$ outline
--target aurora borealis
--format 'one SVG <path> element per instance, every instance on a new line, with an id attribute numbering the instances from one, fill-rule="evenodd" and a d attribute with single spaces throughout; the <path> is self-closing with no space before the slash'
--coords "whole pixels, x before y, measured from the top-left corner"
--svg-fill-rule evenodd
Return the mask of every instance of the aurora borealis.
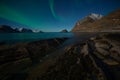
<path id="1" fill-rule="evenodd" d="M 30 25 L 31 21 L 30 23 L 30 20 L 27 20 L 23 15 L 19 14 L 20 13 L 8 7 L 3 5 L 3 7 L 1 4 L 0 10 L 1 12 L 0 17 L 5 18 L 5 19 L 13 21 L 24 24 L 29 23 L 28 25 Z"/>
<path id="2" fill-rule="evenodd" d="M 63 29 L 67 29 L 70 30 L 78 20 L 91 13 L 96 13 L 100 14 L 105 15 L 114 10 L 120 8 L 120 0 L 0 0 L 0 24 L 5 24 L 17 27 L 20 26 L 20 27 L 22 26 L 27 27 L 33 29 L 37 29 L 48 32 L 54 31 L 55 32 L 59 31 Z"/>
<path id="3" fill-rule="evenodd" d="M 52 14 L 54 18 L 59 19 L 59 16 L 57 16 L 54 10 L 54 0 L 49 0 L 50 9 Z"/>

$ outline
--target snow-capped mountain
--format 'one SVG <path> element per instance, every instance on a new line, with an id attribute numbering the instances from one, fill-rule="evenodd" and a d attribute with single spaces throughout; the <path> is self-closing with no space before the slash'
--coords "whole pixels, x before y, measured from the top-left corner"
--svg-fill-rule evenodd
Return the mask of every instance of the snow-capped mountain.
<path id="1" fill-rule="evenodd" d="M 98 20 L 102 18 L 103 16 L 100 14 L 91 13 L 91 14 L 87 16 L 91 18 L 94 20 Z"/>
<path id="2" fill-rule="evenodd" d="M 19 28 L 15 28 L 7 25 L 0 25 L 0 33 L 43 33 L 43 31 L 39 30 L 35 29 L 37 30 L 34 30 L 26 28 L 21 28 L 23 27 Z"/>
<path id="3" fill-rule="evenodd" d="M 88 23 L 91 23 L 98 20 L 102 18 L 103 16 L 99 14 L 92 13 L 90 14 L 82 19 L 83 20 L 79 20 L 77 23 L 77 25 L 83 24 L 86 23 L 84 24 Z"/>
<path id="4" fill-rule="evenodd" d="M 71 31 L 74 32 L 120 32 L 120 9 L 119 9 L 115 11 L 114 11 L 107 15 L 103 17 L 102 15 L 98 14 L 96 14 L 92 13 L 81 20 L 80 20 L 76 23 L 74 27 Z"/>
<path id="5" fill-rule="evenodd" d="M 19 28 L 17 29 L 21 32 L 23 28 Z"/>
<path id="6" fill-rule="evenodd" d="M 24 28 L 15 28 L 16 31 L 23 32 L 34 32 L 30 29 Z"/>
<path id="7" fill-rule="evenodd" d="M 20 28 L 19 31 L 22 32 L 34 32 L 30 29 L 24 28 Z"/>
<path id="8" fill-rule="evenodd" d="M 6 25 L 0 25 L 0 33 L 15 33 L 20 32 L 18 30 L 14 29 L 10 26 Z"/>
<path id="9" fill-rule="evenodd" d="M 92 13 L 90 14 L 89 15 L 85 17 L 81 20 L 78 21 L 75 26 L 72 30 L 74 32 L 75 31 L 79 31 L 80 29 L 84 31 L 85 28 L 86 30 L 87 25 L 92 23 L 102 18 L 103 16 L 99 14 Z"/>

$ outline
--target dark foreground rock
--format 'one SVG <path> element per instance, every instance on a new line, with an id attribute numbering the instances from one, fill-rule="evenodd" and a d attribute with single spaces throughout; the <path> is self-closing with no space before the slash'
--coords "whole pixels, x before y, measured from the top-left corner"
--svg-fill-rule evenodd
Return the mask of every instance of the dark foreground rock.
<path id="1" fill-rule="evenodd" d="M 53 39 L 45 40 L 30 42 L 31 43 L 21 43 L 13 45 L 1 45 L 0 48 L 0 80 L 18 80 L 18 79 L 15 75 L 19 76 L 17 74 L 20 73 L 19 78 L 23 77 L 23 75 L 22 77 L 23 73 L 22 71 L 29 67 L 38 63 L 40 63 L 40 62 L 42 59 L 44 57 L 57 49 L 67 38 L 57 38 Z M 20 79 L 23 80 L 24 80 L 24 78 Z M 24 74 L 26 74 L 25 72 Z"/>
<path id="2" fill-rule="evenodd" d="M 66 47 L 62 49 L 58 50 L 59 48 L 58 46 L 62 44 L 66 39 L 67 38 L 59 39 L 54 39 L 39 41 L 32 42 L 24 44 L 19 44 L 11 46 L 2 46 L 0 49 L 0 64 L 1 62 L 0 69 L 0 79 L 3 80 L 120 80 L 120 37 L 120 33 L 103 33 L 95 37 L 91 37 L 91 38 L 74 44 Z M 51 52 L 51 57 L 50 55 L 48 56 Z M 53 52 L 57 51 L 56 52 L 56 53 Z"/>
<path id="3" fill-rule="evenodd" d="M 40 65 L 31 71 L 31 72 L 28 76 L 27 80 L 119 80 L 120 78 L 120 41 L 119 43 L 120 39 L 119 38 L 120 34 L 115 34 L 111 33 L 113 34 L 106 34 L 91 38 L 86 41 L 81 42 L 70 46 L 66 47 L 63 53 L 61 52 L 62 54 L 56 58 L 52 59 L 50 59 L 46 61 L 41 65 Z M 117 35 L 116 37 L 112 35 Z"/>
<path id="4" fill-rule="evenodd" d="M 40 80 L 95 80 L 93 79 L 98 80 L 106 80 L 106 77 L 103 71 L 102 70 L 96 63 L 90 52 L 88 51 L 88 47 L 87 43 L 80 43 L 82 44 L 78 44 L 71 46 L 70 46 L 65 49 L 65 53 L 62 55 L 57 59 L 56 58 L 56 63 L 50 67 L 48 69 L 39 79 Z"/>

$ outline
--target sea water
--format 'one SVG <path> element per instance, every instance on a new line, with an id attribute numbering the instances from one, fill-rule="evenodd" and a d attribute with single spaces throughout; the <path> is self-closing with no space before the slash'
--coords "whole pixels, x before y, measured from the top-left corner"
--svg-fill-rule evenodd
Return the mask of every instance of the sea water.
<path id="1" fill-rule="evenodd" d="M 0 42 L 3 42 L 11 44 L 14 43 L 23 42 L 27 42 L 41 40 L 49 39 L 56 38 L 65 38 L 63 37 L 68 38 L 70 38 L 74 36 L 74 34 L 69 32 L 70 33 L 66 33 L 54 32 L 46 32 L 44 33 L 0 33 Z"/>

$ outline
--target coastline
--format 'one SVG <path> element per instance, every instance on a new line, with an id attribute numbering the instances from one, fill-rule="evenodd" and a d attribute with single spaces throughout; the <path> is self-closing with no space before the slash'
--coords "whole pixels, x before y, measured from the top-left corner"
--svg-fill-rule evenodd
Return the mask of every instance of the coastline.
<path id="1" fill-rule="evenodd" d="M 82 70 L 87 69 L 89 70 L 96 69 L 91 72 L 95 73 L 93 74 L 93 79 L 96 75 L 96 78 L 110 79 L 112 80 L 113 78 L 117 80 L 117 77 L 119 80 L 119 71 L 116 71 L 117 67 L 119 70 L 120 65 L 119 60 L 120 57 L 118 56 L 116 56 L 117 54 L 118 55 L 120 46 L 119 45 L 119 38 L 120 34 L 118 33 L 110 33 L 96 34 L 97 33 L 87 36 L 85 36 L 89 34 L 86 34 L 83 36 L 76 37 L 75 39 L 71 38 L 57 38 L 45 40 L 36 41 L 25 43 L 21 43 L 10 46 L 3 46 L 5 45 L 0 46 L 0 59 L 1 63 L 0 70 L 1 74 L 0 79 L 4 80 L 5 79 L 9 80 L 12 79 L 18 80 L 18 76 L 20 80 L 32 80 L 33 78 L 41 80 L 46 80 L 50 78 L 48 74 L 49 70 L 50 72 L 52 71 L 51 75 L 53 75 L 56 73 L 54 69 L 60 70 L 61 72 L 59 73 L 56 75 L 60 76 L 62 75 L 61 71 L 64 71 L 68 66 L 68 73 L 70 69 L 71 64 L 72 64 L 77 67 L 75 69 L 74 67 L 75 72 L 79 70 L 78 66 L 85 68 Z M 71 79 L 75 79 L 75 75 L 73 73 L 69 73 L 72 75 L 69 75 L 65 74 L 69 77 L 67 78 L 74 77 Z M 85 72 L 80 70 L 79 74 L 82 74 Z M 87 72 L 86 72 L 84 73 L 92 76 L 92 75 Z M 54 76 L 50 79 L 55 79 L 55 76 Z M 65 79 L 65 77 L 61 77 L 61 79 Z M 107 67 L 101 65 L 105 64 Z M 108 70 L 108 72 L 105 70 L 104 69 L 104 68 Z M 78 60 L 82 60 L 84 62 L 82 62 Z M 70 61 L 72 61 L 72 63 L 68 63 Z M 97 69 L 98 73 L 95 72 Z M 65 61 L 68 61 L 67 64 Z M 116 54 L 114 56 L 114 52 Z M 115 51 L 118 52 L 116 53 L 115 52 Z M 89 67 L 92 66 L 94 67 Z M 94 46 L 93 44 L 94 42 Z M 100 76 L 101 74 L 101 78 Z"/>

